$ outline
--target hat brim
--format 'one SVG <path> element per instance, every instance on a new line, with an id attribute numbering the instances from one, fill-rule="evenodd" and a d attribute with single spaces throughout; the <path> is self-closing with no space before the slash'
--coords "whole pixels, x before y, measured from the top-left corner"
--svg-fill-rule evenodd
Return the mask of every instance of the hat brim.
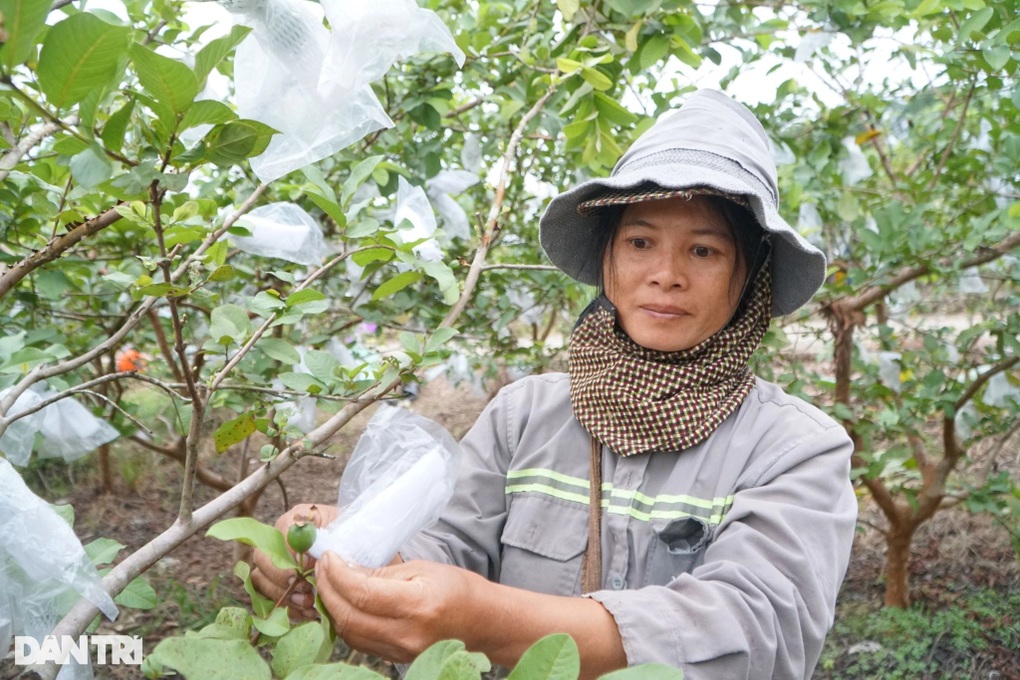
<path id="1" fill-rule="evenodd" d="M 795 231 L 770 204 L 763 201 L 757 190 L 731 174 L 710 168 L 685 164 L 648 166 L 639 170 L 587 181 L 555 197 L 550 203 L 540 222 L 540 237 L 541 245 L 555 266 L 579 282 L 590 285 L 598 285 L 602 265 L 599 252 L 599 230 L 604 227 L 597 216 L 586 216 L 578 213 L 578 206 L 605 193 L 632 190 L 650 183 L 667 190 L 683 190 L 698 187 L 709 187 L 720 192 L 744 197 L 760 226 L 772 235 L 772 275 L 773 315 L 787 314 L 803 306 L 824 282 L 826 263 L 824 255 Z"/>

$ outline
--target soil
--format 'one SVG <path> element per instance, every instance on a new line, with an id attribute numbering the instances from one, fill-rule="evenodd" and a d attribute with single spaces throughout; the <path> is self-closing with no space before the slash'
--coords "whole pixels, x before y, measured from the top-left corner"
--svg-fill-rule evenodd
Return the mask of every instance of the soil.
<path id="1" fill-rule="evenodd" d="M 121 557 L 137 549 L 172 523 L 178 510 L 181 469 L 178 463 L 128 444 L 115 445 L 112 453 L 116 490 L 112 493 L 101 492 L 94 457 L 70 466 L 43 466 L 26 474 L 26 481 L 41 495 L 56 503 L 71 503 L 76 510 L 76 531 L 84 543 L 102 535 L 126 545 Z M 147 654 L 162 638 L 210 623 L 221 606 L 246 606 L 247 597 L 231 569 L 242 553 L 233 545 L 203 536 L 195 535 L 145 575 L 158 594 L 159 604 L 151 610 L 125 609 L 115 623 L 104 622 L 98 632 L 141 635 Z M 986 515 L 973 515 L 952 508 L 941 512 L 920 529 L 914 543 L 911 589 L 915 601 L 937 607 L 951 602 L 962 593 L 988 587 L 1004 594 L 1020 593 L 1020 568 L 1007 533 Z M 253 516 L 271 524 L 284 509 L 298 503 L 335 503 L 342 467 L 374 410 L 369 408 L 338 434 L 329 452 L 334 458 L 305 458 L 281 476 L 282 485 L 269 487 L 257 503 Z M 879 609 L 884 599 L 884 545 L 877 527 L 882 525 L 881 515 L 865 495 L 861 500 L 861 523 L 848 573 L 841 592 L 837 616 L 851 608 Z M 440 379 L 422 387 L 417 398 L 403 400 L 404 405 L 445 425 L 457 439 L 466 432 L 488 399 L 465 388 L 455 388 Z M 1020 650 L 990 649 L 981 663 L 989 672 L 981 678 L 1020 679 Z M 208 465 L 221 474 L 235 476 L 240 463 L 238 453 L 210 454 L 204 457 Z M 96 678 L 140 678 L 138 671 L 96 666 Z M 18 676 L 10 657 L 0 661 L 0 680 Z M 203 487 L 196 490 L 197 505 L 214 498 L 214 492 Z M 357 655 L 354 659 L 386 672 L 387 665 Z M 1009 452 L 1010 464 L 1020 468 L 1020 454 Z M 818 671 L 815 677 L 842 677 Z"/>

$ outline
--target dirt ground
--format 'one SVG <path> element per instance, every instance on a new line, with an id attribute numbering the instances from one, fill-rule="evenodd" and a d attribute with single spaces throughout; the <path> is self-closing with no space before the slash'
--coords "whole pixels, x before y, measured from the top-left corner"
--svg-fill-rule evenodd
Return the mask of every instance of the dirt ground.
<path id="1" fill-rule="evenodd" d="M 84 543 L 98 536 L 113 538 L 128 547 L 121 556 L 135 550 L 172 523 L 177 512 L 180 465 L 153 453 L 126 448 L 114 450 L 116 493 L 100 494 L 94 462 L 29 474 L 25 479 L 39 491 L 67 489 L 55 501 L 71 503 L 76 510 L 76 530 Z M 155 610 L 123 610 L 116 623 L 104 623 L 100 632 L 142 635 L 147 653 L 163 638 L 210 622 L 220 607 L 247 603 L 246 595 L 231 571 L 239 553 L 234 546 L 197 534 L 146 574 L 161 600 Z M 916 601 L 942 603 L 948 590 L 985 587 L 1013 593 L 1020 589 L 1020 571 L 1007 534 L 986 516 L 971 516 L 958 510 L 943 511 L 921 529 L 914 545 L 912 593 Z M 343 465 L 374 409 L 362 413 L 338 436 L 331 450 L 336 459 L 306 458 L 282 475 L 282 486 L 270 485 L 258 503 L 254 515 L 270 524 L 288 505 L 304 502 L 335 503 Z M 881 516 L 866 498 L 862 498 L 861 529 L 856 540 L 852 561 L 840 598 L 840 603 L 865 603 L 877 607 L 885 596 L 882 574 L 884 547 L 881 536 L 873 526 L 882 525 Z M 488 399 L 439 380 L 423 387 L 417 399 L 403 401 L 404 405 L 445 425 L 457 439 L 464 434 Z M 999 670 L 998 680 L 1020 677 L 1007 668 L 1020 669 L 1020 650 L 1003 650 L 993 662 Z M 208 461 L 221 474 L 237 475 L 239 453 L 229 453 Z M 17 677 L 9 658 L 0 662 L 0 680 Z M 96 677 L 126 678 L 134 676 L 97 667 Z M 213 498 L 212 491 L 202 488 L 197 492 L 199 504 Z"/>

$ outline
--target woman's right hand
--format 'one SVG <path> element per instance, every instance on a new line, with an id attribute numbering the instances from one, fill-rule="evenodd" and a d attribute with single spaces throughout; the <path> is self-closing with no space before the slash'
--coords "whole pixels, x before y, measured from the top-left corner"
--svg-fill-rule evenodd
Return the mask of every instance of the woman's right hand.
<path id="1" fill-rule="evenodd" d="M 260 593 L 278 603 L 291 589 L 289 597 L 280 605 L 288 607 L 291 619 L 314 620 L 319 615 L 314 607 L 314 594 L 309 583 L 297 577 L 293 570 L 278 569 L 267 555 L 256 548 L 253 559 L 256 568 L 251 572 L 252 583 Z M 302 504 L 294 507 L 279 517 L 275 524 L 276 528 L 286 537 L 289 529 L 299 518 L 311 517 L 316 527 L 321 528 L 332 522 L 338 514 L 338 508 L 334 506 Z M 308 569 L 313 568 L 316 560 L 306 555 L 304 567 Z"/>

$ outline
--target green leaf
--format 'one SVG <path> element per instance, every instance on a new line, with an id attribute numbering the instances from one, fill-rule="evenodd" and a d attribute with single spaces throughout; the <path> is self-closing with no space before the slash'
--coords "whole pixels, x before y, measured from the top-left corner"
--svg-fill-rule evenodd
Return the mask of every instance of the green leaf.
<path id="1" fill-rule="evenodd" d="M 208 281 L 217 282 L 225 282 L 233 279 L 236 273 L 233 267 L 229 265 L 221 265 L 208 276 Z"/>
<path id="2" fill-rule="evenodd" d="M 151 284 L 139 287 L 139 292 L 143 295 L 155 297 L 159 297 L 164 296 L 177 298 L 185 296 L 190 293 L 190 289 L 184 287 L 180 287 L 173 284 L 164 282 L 164 283 Z"/>
<path id="3" fill-rule="evenodd" d="M 351 256 L 355 263 L 362 267 L 374 262 L 387 262 L 393 259 L 394 255 L 394 251 L 389 248 L 375 247 L 377 248 L 369 248 L 353 253 Z"/>
<path id="4" fill-rule="evenodd" d="M 629 17 L 633 17 L 637 15 L 646 13 L 657 4 L 657 0 L 607 0 L 607 4 L 615 10 Z"/>
<path id="5" fill-rule="evenodd" d="M 276 130 L 255 120 L 237 119 L 214 127 L 203 139 L 205 146 L 205 158 L 221 167 L 228 167 L 239 164 L 251 157 L 258 156 L 265 150 Z"/>
<path id="6" fill-rule="evenodd" d="M 145 580 L 143 576 L 138 576 L 129 583 L 114 599 L 115 603 L 123 607 L 143 610 L 155 608 L 159 601 L 156 593 L 152 586 Z"/>
<path id="7" fill-rule="evenodd" d="M 69 165 L 72 176 L 77 184 L 86 189 L 93 189 L 99 184 L 111 178 L 113 171 L 112 165 L 103 152 L 101 148 L 97 149 L 97 145 L 93 144 L 85 150 L 71 158 Z"/>
<path id="8" fill-rule="evenodd" d="M 384 282 L 373 291 L 372 300 L 374 301 L 388 297 L 422 279 L 422 273 L 419 271 L 412 270 L 400 273 Z"/>
<path id="9" fill-rule="evenodd" d="M 250 324 L 247 312 L 236 304 L 226 304 L 216 308 L 211 312 L 209 333 L 214 342 L 225 345 L 235 342 L 239 344 L 249 334 Z"/>
<path id="10" fill-rule="evenodd" d="M 571 74 L 576 72 L 582 68 L 581 62 L 572 59 L 560 57 L 556 59 L 556 64 L 558 69 L 565 74 Z"/>
<path id="11" fill-rule="evenodd" d="M 286 307 L 285 302 L 279 298 L 275 291 L 262 291 L 248 301 L 248 306 L 251 311 L 256 314 L 263 317 L 267 317 Z"/>
<path id="12" fill-rule="evenodd" d="M 579 0 L 556 0 L 557 6 L 563 16 L 563 19 L 568 22 L 572 20 L 576 12 L 578 11 L 580 4 Z"/>
<path id="13" fill-rule="evenodd" d="M 599 680 L 683 680 L 684 674 L 679 669 L 660 664 L 642 664 L 599 676 Z"/>
<path id="14" fill-rule="evenodd" d="M 256 649 L 246 640 L 192 637 L 168 638 L 159 643 L 148 656 L 149 663 L 157 663 L 178 672 L 190 680 L 271 680 L 271 671 Z"/>
<path id="15" fill-rule="evenodd" d="M 457 329 L 447 327 L 435 330 L 426 342 L 425 349 L 426 354 L 436 352 L 448 343 L 452 338 L 458 334 Z"/>
<path id="16" fill-rule="evenodd" d="M 326 658 L 322 658 L 321 653 L 326 636 L 322 626 L 317 622 L 308 622 L 293 628 L 277 641 L 271 665 L 272 670 L 278 677 L 285 678 L 293 671 L 314 662 L 322 662 L 328 658 L 328 649 Z"/>
<path id="17" fill-rule="evenodd" d="M 241 561 L 235 564 L 233 574 L 243 581 L 244 587 L 252 602 L 252 608 L 257 615 L 265 618 L 273 608 L 275 604 L 272 600 L 261 595 L 255 588 L 251 580 L 251 566 L 246 562 Z"/>
<path id="18" fill-rule="evenodd" d="M 966 19 L 960 27 L 957 37 L 957 45 L 962 43 L 971 39 L 973 33 L 982 31 L 989 21 L 994 15 L 994 9 L 991 7 L 986 7 L 976 12 Z"/>
<path id="19" fill-rule="evenodd" d="M 99 537 L 84 546 L 85 552 L 94 566 L 99 566 L 111 563 L 125 546 L 115 540 L 103 537 Z"/>
<path id="20" fill-rule="evenodd" d="M 278 338 L 268 338 L 264 337 L 258 341 L 257 346 L 262 352 L 272 359 L 279 361 L 285 365 L 292 366 L 301 362 L 301 357 L 294 347 L 288 341 Z"/>
<path id="21" fill-rule="evenodd" d="M 998 45 L 990 47 L 984 47 L 982 50 L 982 55 L 985 59 L 993 71 L 997 71 L 1004 68 L 1009 61 L 1012 53 L 1010 47 L 1006 45 Z"/>
<path id="22" fill-rule="evenodd" d="M 222 423 L 216 430 L 213 435 L 216 451 L 220 454 L 231 446 L 244 440 L 256 431 L 255 422 L 255 413 L 248 411 L 238 417 Z"/>
<path id="23" fill-rule="evenodd" d="M 311 375 L 306 373 L 290 372 L 284 372 L 277 376 L 286 387 L 291 390 L 313 394 L 318 394 L 325 390 L 325 386 Z"/>
<path id="24" fill-rule="evenodd" d="M 135 104 L 135 100 L 131 99 L 109 117 L 103 127 L 101 137 L 106 148 L 111 151 L 115 152 L 119 152 L 123 146 L 124 139 L 127 127 L 131 119 Z"/>
<path id="25" fill-rule="evenodd" d="M 385 680 L 387 676 L 383 676 L 363 666 L 352 666 L 342 663 L 333 663 L 322 665 L 311 665 L 300 668 L 286 676 L 286 680 Z"/>
<path id="26" fill-rule="evenodd" d="M 338 359 L 328 352 L 317 350 L 308 350 L 304 356 L 304 363 L 314 377 L 325 384 L 329 384 L 335 381 L 335 370 L 339 365 Z"/>
<path id="27" fill-rule="evenodd" d="M 637 116 L 626 109 L 613 99 L 601 92 L 594 92 L 594 100 L 600 116 L 617 125 L 632 125 L 638 120 Z"/>
<path id="28" fill-rule="evenodd" d="M 322 293 L 313 289 L 309 288 L 290 294 L 285 300 L 286 307 L 293 307 L 304 303 L 316 301 L 325 300 L 326 296 Z"/>
<path id="29" fill-rule="evenodd" d="M 490 671 L 491 665 L 485 656 L 481 654 L 467 652 L 464 643 L 458 640 L 445 640 L 433 644 L 418 656 L 408 669 L 403 680 L 433 680 L 437 678 L 449 678 L 453 680 L 480 678 L 480 673 Z"/>
<path id="30" fill-rule="evenodd" d="M 239 517 L 219 521 L 209 528 L 206 535 L 223 541 L 234 540 L 257 548 L 266 554 L 277 568 L 287 570 L 299 568 L 293 556 L 289 551 L 282 533 L 275 528 L 248 517 Z"/>
<path id="31" fill-rule="evenodd" d="M 173 112 L 180 114 L 192 104 L 199 91 L 199 84 L 194 72 L 183 63 L 157 53 L 137 43 L 131 46 L 130 54 L 142 87 L 158 101 L 170 107 Z"/>
<path id="32" fill-rule="evenodd" d="M 217 615 L 215 622 L 220 628 L 225 633 L 230 637 L 248 641 L 250 638 L 253 617 L 246 609 L 239 607 L 223 607 Z"/>
<path id="33" fill-rule="evenodd" d="M 202 125 L 214 125 L 223 124 L 237 119 L 237 114 L 228 106 L 219 101 L 209 100 L 200 100 L 194 102 L 185 113 L 178 128 L 179 132 Z"/>
<path id="34" fill-rule="evenodd" d="M 234 25 L 229 34 L 208 42 L 196 55 L 194 72 L 200 87 L 214 68 L 239 45 L 252 29 L 246 26 Z"/>
<path id="35" fill-rule="evenodd" d="M 0 0 L 0 14 L 3 18 L 3 28 L 6 33 L 6 39 L 0 46 L 0 61 L 8 70 L 26 61 L 32 56 L 35 44 L 35 39 L 45 25 L 45 21 L 52 3 L 42 0 Z"/>
<path id="36" fill-rule="evenodd" d="M 352 167 L 350 174 L 341 186 L 341 193 L 343 197 L 342 204 L 345 210 L 349 207 L 351 200 L 359 186 L 369 177 L 373 174 L 377 166 L 383 159 L 384 155 L 376 155 L 365 159 Z"/>
<path id="37" fill-rule="evenodd" d="M 280 637 L 287 633 L 291 628 L 286 607 L 282 607 L 273 610 L 266 618 L 253 617 L 253 625 L 258 631 L 264 635 L 272 637 Z"/>
<path id="38" fill-rule="evenodd" d="M 107 24 L 90 13 L 78 13 L 70 16 L 49 29 L 43 44 L 36 73 L 41 87 L 49 102 L 58 108 L 65 108 L 80 102 L 92 92 L 111 86 L 119 71 L 121 58 L 127 50 L 131 35 L 129 28 Z"/>
<path id="39" fill-rule="evenodd" d="M 568 634 L 556 634 L 542 638 L 528 649 L 508 677 L 508 680 L 564 680 L 577 678 L 580 672 L 580 660 L 577 645 Z"/>
<path id="40" fill-rule="evenodd" d="M 33 347 L 28 347 L 21 350 L 14 352 L 11 356 L 0 368 L 0 374 L 17 374 L 26 373 L 36 366 L 52 361 L 53 357 L 48 353 Z"/>

